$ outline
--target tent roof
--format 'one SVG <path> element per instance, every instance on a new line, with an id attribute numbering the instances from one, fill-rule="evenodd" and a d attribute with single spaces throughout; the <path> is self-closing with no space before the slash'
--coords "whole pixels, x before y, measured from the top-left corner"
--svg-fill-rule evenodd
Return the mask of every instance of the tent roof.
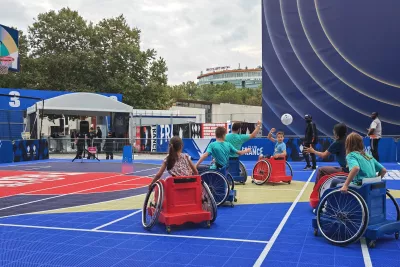
<path id="1" fill-rule="evenodd" d="M 105 116 L 110 114 L 111 112 L 116 113 L 131 113 L 133 109 L 132 107 L 123 103 L 119 102 L 115 99 L 98 94 L 92 93 L 71 93 L 44 100 L 44 114 L 65 115 L 97 116 Z M 43 105 L 41 100 L 27 109 L 27 113 L 30 114 L 42 109 Z"/>

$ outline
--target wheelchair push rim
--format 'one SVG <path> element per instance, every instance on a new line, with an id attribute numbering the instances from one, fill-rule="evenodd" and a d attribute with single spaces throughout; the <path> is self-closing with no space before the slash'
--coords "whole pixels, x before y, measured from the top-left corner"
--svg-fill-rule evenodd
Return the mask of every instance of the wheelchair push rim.
<path id="1" fill-rule="evenodd" d="M 239 162 L 240 176 L 243 177 L 243 181 L 242 182 L 243 184 L 246 183 L 248 176 L 246 168 L 244 164 L 240 161 Z"/>
<path id="2" fill-rule="evenodd" d="M 216 220 L 217 216 L 217 205 L 213 196 L 207 184 L 203 181 L 202 182 L 202 209 L 211 213 L 211 218 L 210 222 L 212 223 Z"/>
<path id="3" fill-rule="evenodd" d="M 252 176 L 253 182 L 257 185 L 261 185 L 268 181 L 269 177 L 270 179 L 271 171 L 271 165 L 268 161 L 264 160 L 259 160 L 255 165 L 253 169 L 253 173 Z"/>
<path id="4" fill-rule="evenodd" d="M 202 180 L 207 184 L 210 190 L 210 191 L 214 198 L 217 205 L 218 206 L 222 205 L 226 200 L 229 196 L 230 188 L 228 181 L 223 175 L 218 172 L 214 171 L 208 171 L 201 174 L 201 176 Z"/>
<path id="5" fill-rule="evenodd" d="M 293 177 L 293 171 L 292 166 L 288 163 L 290 162 L 286 161 L 287 170 L 289 170 L 289 172 L 286 172 L 287 174 L 288 175 L 292 177 Z"/>
<path id="6" fill-rule="evenodd" d="M 338 245 L 347 245 L 357 241 L 361 238 L 367 229 L 369 218 L 369 212 L 366 204 L 363 198 L 359 194 L 352 190 L 348 190 L 348 193 L 343 193 L 338 189 L 328 193 L 321 201 L 317 209 L 317 221 L 318 229 L 323 236 L 329 241 Z"/>
<path id="7" fill-rule="evenodd" d="M 157 182 L 153 184 L 153 185 L 146 195 L 142 211 L 142 224 L 145 229 L 150 230 L 155 224 L 158 220 L 162 207 L 162 205 L 164 197 L 164 190 L 163 185 L 159 182 Z"/>
<path id="8" fill-rule="evenodd" d="M 228 172 L 226 175 L 226 180 L 227 178 L 228 183 L 230 186 L 230 190 L 234 190 L 235 183 L 232 175 Z"/>

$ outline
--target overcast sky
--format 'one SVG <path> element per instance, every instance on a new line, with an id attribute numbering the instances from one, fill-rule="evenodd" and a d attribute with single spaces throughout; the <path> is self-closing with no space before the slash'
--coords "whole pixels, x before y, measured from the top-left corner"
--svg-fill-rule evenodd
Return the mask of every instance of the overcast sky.
<path id="1" fill-rule="evenodd" d="M 16 27 L 25 31 L 39 13 L 68 7 L 79 12 L 86 20 L 96 22 L 106 17 L 113 17 L 123 14 L 131 26 L 135 26 L 142 30 L 142 48 L 153 48 L 157 50 L 159 55 L 166 59 L 169 68 L 168 75 L 170 84 L 178 84 L 185 81 L 195 81 L 200 72 L 208 67 L 227 66 L 237 69 L 239 62 L 244 67 L 256 67 L 261 65 L 261 0 L 255 0 L 118 0 L 0 0 L 1 6 L 11 7 L 0 15 L 0 24 Z"/>

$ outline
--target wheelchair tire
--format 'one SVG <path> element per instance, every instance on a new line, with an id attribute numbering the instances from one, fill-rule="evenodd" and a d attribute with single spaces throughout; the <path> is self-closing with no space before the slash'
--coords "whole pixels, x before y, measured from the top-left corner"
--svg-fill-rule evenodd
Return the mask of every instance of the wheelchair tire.
<path id="1" fill-rule="evenodd" d="M 271 163 L 265 160 L 259 160 L 255 165 L 253 169 L 252 178 L 253 182 L 257 185 L 261 185 L 268 181 L 271 175 Z"/>
<path id="2" fill-rule="evenodd" d="M 338 188 L 326 194 L 320 202 L 316 210 L 317 223 L 319 232 L 329 241 L 334 244 L 344 246 L 357 241 L 363 236 L 367 228 L 369 220 L 369 212 L 364 199 L 356 192 L 350 189 L 346 194 L 341 192 Z"/>
<path id="3" fill-rule="evenodd" d="M 248 176 L 246 168 L 244 164 L 240 161 L 239 162 L 240 176 L 244 177 L 243 178 L 242 184 L 243 183 L 244 185 L 247 181 Z"/>
<path id="4" fill-rule="evenodd" d="M 158 220 L 161 211 L 164 198 L 164 188 L 162 183 L 158 182 L 156 182 L 148 192 L 145 198 L 145 199 L 142 211 L 142 223 L 143 227 L 147 230 L 150 230 L 155 224 Z M 150 216 L 149 220 L 147 220 L 147 216 Z"/>
<path id="5" fill-rule="evenodd" d="M 396 210 L 396 220 L 399 221 L 400 221 L 400 209 L 398 204 L 395 198 L 390 194 L 389 190 L 387 190 L 386 193 L 386 195 L 390 198 L 394 205 Z"/>
<path id="6" fill-rule="evenodd" d="M 207 184 L 214 198 L 217 205 L 218 206 L 222 205 L 225 202 L 229 195 L 230 191 L 230 187 L 228 181 L 226 177 L 220 173 L 216 171 L 207 171 L 201 174 L 201 176 L 202 180 Z"/>
<path id="7" fill-rule="evenodd" d="M 226 180 L 227 178 L 228 183 L 230 186 L 230 190 L 234 190 L 235 183 L 232 175 L 228 172 L 226 175 Z"/>
<path id="8" fill-rule="evenodd" d="M 217 216 L 217 205 L 213 196 L 207 184 L 203 181 L 202 182 L 202 204 L 203 210 L 208 211 L 211 213 L 211 218 L 210 222 L 212 223 L 216 220 Z"/>
<path id="9" fill-rule="evenodd" d="M 286 161 L 286 165 L 289 169 L 290 173 L 286 175 L 288 175 L 292 177 L 293 177 L 293 170 L 291 166 L 288 161 Z"/>

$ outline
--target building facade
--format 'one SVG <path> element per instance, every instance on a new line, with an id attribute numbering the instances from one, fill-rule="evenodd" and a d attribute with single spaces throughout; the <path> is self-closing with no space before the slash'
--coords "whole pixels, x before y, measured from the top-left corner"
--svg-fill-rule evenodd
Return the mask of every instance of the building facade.
<path id="1" fill-rule="evenodd" d="M 197 77 L 198 81 L 198 85 L 202 85 L 209 84 L 214 85 L 228 83 L 234 84 L 238 88 L 252 88 L 254 89 L 260 87 L 262 83 L 262 68 L 246 69 L 228 70 L 217 71 L 213 70 L 212 72 L 204 73 L 206 74 L 201 73 L 201 75 Z"/>

